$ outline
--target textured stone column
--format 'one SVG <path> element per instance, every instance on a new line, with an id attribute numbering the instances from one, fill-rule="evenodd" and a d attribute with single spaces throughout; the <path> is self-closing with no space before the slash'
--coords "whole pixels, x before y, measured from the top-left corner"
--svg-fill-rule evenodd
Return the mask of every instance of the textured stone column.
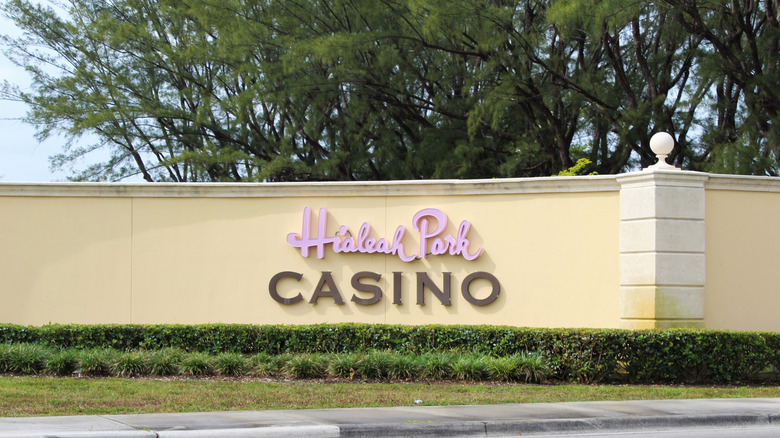
<path id="1" fill-rule="evenodd" d="M 704 183 L 708 178 L 708 174 L 678 170 L 660 160 L 661 164 L 642 171 L 618 176 L 620 186 L 620 312 L 622 328 L 704 327 L 705 251 L 705 198 Z"/>

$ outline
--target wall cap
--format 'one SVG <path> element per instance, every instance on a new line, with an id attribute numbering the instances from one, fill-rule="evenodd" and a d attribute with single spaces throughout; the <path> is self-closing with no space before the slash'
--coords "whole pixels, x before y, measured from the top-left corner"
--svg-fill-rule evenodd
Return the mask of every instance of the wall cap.
<path id="1" fill-rule="evenodd" d="M 766 192 L 780 192 L 780 177 L 764 176 L 730 175 L 716 174 L 710 174 L 707 182 L 705 186 L 707 190 L 724 190 L 743 191 Z"/>
<path id="2" fill-rule="evenodd" d="M 539 193 L 570 193 L 618 191 L 620 187 L 616 181 L 616 175 L 597 175 L 591 176 L 524 178 L 465 180 L 368 181 L 364 182 L 300 182 L 278 183 L 116 183 L 94 182 L 60 182 L 28 183 L 0 182 L 0 196 L 11 197 L 42 196 L 75 197 L 153 197 L 220 198 L 327 197 L 374 196 L 404 196 L 475 195 Z"/>
<path id="3" fill-rule="evenodd" d="M 676 169 L 646 169 L 641 171 L 615 175 L 616 179 L 622 188 L 634 188 L 652 186 L 663 186 L 686 187 L 703 188 L 710 175 L 706 173 L 691 171 L 687 171 Z"/>
<path id="4" fill-rule="evenodd" d="M 150 197 L 231 198 L 298 197 L 401 196 L 470 195 L 603 192 L 618 191 L 622 188 L 651 186 L 704 187 L 708 190 L 718 190 L 780 192 L 780 177 L 711 174 L 673 169 L 646 169 L 641 171 L 615 175 L 459 180 L 425 180 L 403 181 L 252 183 L 123 183 L 87 182 L 0 182 L 0 196 L 14 197 L 35 196 L 84 197 Z"/>

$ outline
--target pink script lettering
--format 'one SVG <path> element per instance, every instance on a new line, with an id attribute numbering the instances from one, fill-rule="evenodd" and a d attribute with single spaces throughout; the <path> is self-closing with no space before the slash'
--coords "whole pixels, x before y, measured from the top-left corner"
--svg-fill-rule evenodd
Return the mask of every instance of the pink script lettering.
<path id="1" fill-rule="evenodd" d="M 413 228 L 420 233 L 420 241 L 419 254 L 406 254 L 403 241 L 406 229 L 402 224 L 397 227 L 391 240 L 384 238 L 374 239 L 371 235 L 371 225 L 365 221 L 360 227 L 357 233 L 354 237 L 348 227 L 341 224 L 335 236 L 327 236 L 327 212 L 325 208 L 320 208 L 318 216 L 316 234 L 312 234 L 311 221 L 311 209 L 305 206 L 304 210 L 301 233 L 291 233 L 287 235 L 287 242 L 294 247 L 299 248 L 302 256 L 308 257 L 310 249 L 316 249 L 317 258 L 324 258 L 326 246 L 330 245 L 333 253 L 350 253 L 357 252 L 369 254 L 378 253 L 396 256 L 405 262 L 441 254 L 459 255 L 468 260 L 475 260 L 484 251 L 481 247 L 473 252 L 469 251 L 470 242 L 467 237 L 471 224 L 467 221 L 462 221 L 455 236 L 443 233 L 447 225 L 447 217 L 441 210 L 430 208 L 421 210 L 414 215 L 412 220 Z M 431 224 L 436 221 L 435 227 Z"/>

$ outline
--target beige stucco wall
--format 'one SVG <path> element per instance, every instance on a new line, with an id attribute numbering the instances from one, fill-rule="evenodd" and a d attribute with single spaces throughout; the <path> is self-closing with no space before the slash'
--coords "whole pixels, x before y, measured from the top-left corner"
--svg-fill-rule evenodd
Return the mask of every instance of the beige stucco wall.
<path id="1" fill-rule="evenodd" d="M 780 216 L 780 181 L 776 178 L 763 178 L 712 176 L 706 192 L 706 286 L 705 315 L 706 327 L 739 330 L 780 331 L 780 227 L 778 223 Z"/>
<path id="2" fill-rule="evenodd" d="M 95 323 L 127 322 L 131 320 L 132 295 L 131 282 L 131 199 L 107 198 L 75 198 L 1 197 L 0 205 L 0 321 L 39 324 L 54 322 Z"/>
<path id="3" fill-rule="evenodd" d="M 24 324 L 69 323 L 209 323 L 300 324 L 324 322 L 360 322 L 413 324 L 499 324 L 546 327 L 615 327 L 619 326 L 618 275 L 619 192 L 613 177 L 585 177 L 512 180 L 366 183 L 173 185 L 95 184 L 0 184 L 0 300 L 0 321 Z M 398 224 L 407 227 L 406 248 L 417 248 L 419 236 L 412 229 L 412 216 L 423 207 L 443 210 L 449 221 L 447 232 L 455 235 L 460 221 L 470 221 L 472 248 L 483 247 L 485 252 L 473 262 L 447 254 L 406 263 L 392 256 L 373 254 L 336 254 L 329 251 L 323 259 L 303 256 L 285 241 L 288 233 L 300 233 L 304 207 L 328 209 L 329 234 L 335 234 L 338 225 L 347 225 L 354 234 L 363 222 L 370 222 L 375 237 L 391 238 Z M 489 306 L 474 306 L 461 297 L 460 284 L 467 275 L 480 270 L 493 274 L 501 283 L 500 297 Z M 349 280 L 359 270 L 380 273 L 384 298 L 376 305 L 362 306 L 350 301 L 355 292 Z M 422 307 L 416 304 L 416 272 L 427 272 L 437 285 L 442 286 L 442 272 L 452 272 L 452 306 L 444 306 L 429 292 Z M 289 306 L 273 301 L 267 288 L 271 277 L 282 270 L 303 273 L 300 284 L 288 278 L 279 283 L 280 295 L 302 294 L 306 300 Z M 316 305 L 307 303 L 323 271 L 330 271 L 346 304 L 337 305 L 332 298 L 322 297 Z M 402 305 L 393 305 L 393 272 L 402 272 Z M 479 299 L 490 293 L 487 281 L 477 280 L 471 292 Z"/>

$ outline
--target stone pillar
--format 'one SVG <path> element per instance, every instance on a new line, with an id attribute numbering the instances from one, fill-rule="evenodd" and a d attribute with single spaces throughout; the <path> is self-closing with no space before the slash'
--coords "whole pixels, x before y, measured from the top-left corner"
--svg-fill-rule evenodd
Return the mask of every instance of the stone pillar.
<path id="1" fill-rule="evenodd" d="M 705 198 L 704 183 L 708 178 L 708 174 L 679 170 L 663 161 L 673 145 L 673 139 L 666 133 L 654 135 L 650 145 L 659 158 L 659 163 L 640 172 L 619 175 L 620 195 L 620 305 L 621 327 L 631 329 L 685 327 L 704 327 L 705 259 Z"/>

